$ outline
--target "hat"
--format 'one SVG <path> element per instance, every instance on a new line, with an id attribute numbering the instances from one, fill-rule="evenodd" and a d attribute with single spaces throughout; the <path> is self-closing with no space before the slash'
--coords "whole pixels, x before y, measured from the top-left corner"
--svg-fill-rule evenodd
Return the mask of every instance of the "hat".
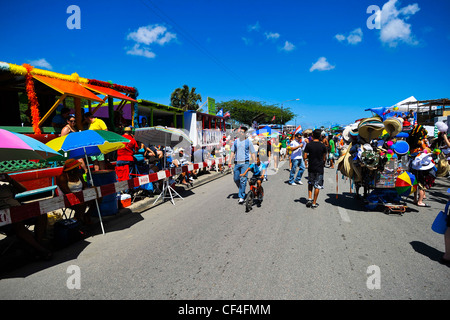
<path id="1" fill-rule="evenodd" d="M 379 160 L 379 154 L 375 152 L 371 151 L 364 151 L 361 156 L 361 159 L 362 165 L 367 167 L 370 169 L 374 169 L 378 166 Z"/>
<path id="2" fill-rule="evenodd" d="M 412 162 L 411 168 L 415 170 L 428 170 L 434 167 L 435 165 L 433 161 L 432 162 L 432 158 L 431 154 L 427 153 L 420 153 Z"/>
<path id="3" fill-rule="evenodd" d="M 406 141 L 400 140 L 399 140 L 391 146 L 395 153 L 396 153 L 399 155 L 404 155 L 408 153 L 409 149 L 409 145 Z"/>
<path id="4" fill-rule="evenodd" d="M 370 141 L 373 139 L 377 138 L 382 134 L 384 127 L 384 125 L 380 118 L 376 117 L 373 117 L 364 119 L 359 123 L 358 128 L 358 132 L 360 136 L 361 137 L 366 141 Z"/>
<path id="5" fill-rule="evenodd" d="M 69 159 L 67 160 L 66 160 L 63 167 L 63 171 L 69 171 L 81 166 L 81 164 L 78 160 L 74 159 Z"/>
<path id="6" fill-rule="evenodd" d="M 132 132 L 132 127 L 130 126 L 128 126 L 124 128 L 124 132 Z"/>
<path id="7" fill-rule="evenodd" d="M 436 122 L 435 124 L 436 128 L 437 126 L 438 132 L 442 132 L 446 133 L 448 130 L 448 126 L 444 122 L 438 121 L 440 122 Z"/>
<path id="8" fill-rule="evenodd" d="M 428 131 L 421 125 L 416 125 L 414 127 L 409 134 L 414 137 L 419 138 L 417 139 L 422 139 L 428 136 Z"/>
<path id="9" fill-rule="evenodd" d="M 390 137 L 394 137 L 402 131 L 403 126 L 401 122 L 398 118 L 394 117 L 392 117 L 387 119 L 383 122 L 385 129 L 388 133 Z"/>

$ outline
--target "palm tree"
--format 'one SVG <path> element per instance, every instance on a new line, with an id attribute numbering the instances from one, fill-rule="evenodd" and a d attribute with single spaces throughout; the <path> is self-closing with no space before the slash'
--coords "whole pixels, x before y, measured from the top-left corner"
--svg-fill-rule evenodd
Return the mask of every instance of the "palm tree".
<path id="1" fill-rule="evenodd" d="M 183 109 L 184 111 L 191 110 L 197 110 L 199 107 L 198 101 L 202 102 L 202 98 L 200 94 L 195 93 L 196 88 L 189 89 L 188 85 L 183 85 L 183 88 L 178 88 L 173 91 L 171 95 L 171 106 L 176 107 Z"/>

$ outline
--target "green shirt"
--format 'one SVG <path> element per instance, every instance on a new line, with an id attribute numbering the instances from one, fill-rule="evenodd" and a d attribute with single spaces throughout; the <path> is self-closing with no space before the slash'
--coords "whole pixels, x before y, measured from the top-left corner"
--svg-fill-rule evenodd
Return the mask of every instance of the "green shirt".
<path id="1" fill-rule="evenodd" d="M 286 148 L 287 146 L 287 142 L 286 144 L 287 140 L 286 139 L 282 139 L 284 140 L 281 140 L 281 148 Z"/>
<path id="2" fill-rule="evenodd" d="M 331 153 L 335 153 L 335 143 L 333 139 L 332 138 L 329 142 L 331 149 L 330 153 L 331 151 Z"/>

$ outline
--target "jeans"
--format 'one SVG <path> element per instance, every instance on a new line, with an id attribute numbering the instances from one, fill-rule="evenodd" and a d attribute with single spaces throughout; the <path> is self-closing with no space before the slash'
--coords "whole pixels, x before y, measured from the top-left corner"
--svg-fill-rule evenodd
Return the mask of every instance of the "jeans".
<path id="1" fill-rule="evenodd" d="M 235 164 L 234 169 L 234 181 L 239 190 L 238 194 L 239 198 L 244 199 L 245 197 L 245 193 L 247 181 L 247 176 L 240 177 L 240 174 L 244 173 L 247 169 L 249 166 L 249 164 Z"/>
<path id="2" fill-rule="evenodd" d="M 292 159 L 292 167 L 290 171 L 289 182 L 290 183 L 299 183 L 305 170 L 305 167 L 303 159 Z M 295 172 L 298 167 L 299 169 L 296 176 L 295 175 Z M 295 177 L 295 181 L 294 179 L 294 175 Z"/>

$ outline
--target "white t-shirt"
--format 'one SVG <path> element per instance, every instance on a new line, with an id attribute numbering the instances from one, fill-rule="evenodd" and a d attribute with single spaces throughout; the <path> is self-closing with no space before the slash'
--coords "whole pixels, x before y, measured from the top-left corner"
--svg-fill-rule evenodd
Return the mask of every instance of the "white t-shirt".
<path id="1" fill-rule="evenodd" d="M 291 155 L 291 159 L 302 159 L 303 154 L 303 150 L 305 146 L 305 142 L 303 141 L 302 140 L 303 146 L 293 151 L 292 151 Z M 296 140 L 295 139 L 290 143 L 290 147 L 293 148 L 298 146 L 301 144 Z"/>

